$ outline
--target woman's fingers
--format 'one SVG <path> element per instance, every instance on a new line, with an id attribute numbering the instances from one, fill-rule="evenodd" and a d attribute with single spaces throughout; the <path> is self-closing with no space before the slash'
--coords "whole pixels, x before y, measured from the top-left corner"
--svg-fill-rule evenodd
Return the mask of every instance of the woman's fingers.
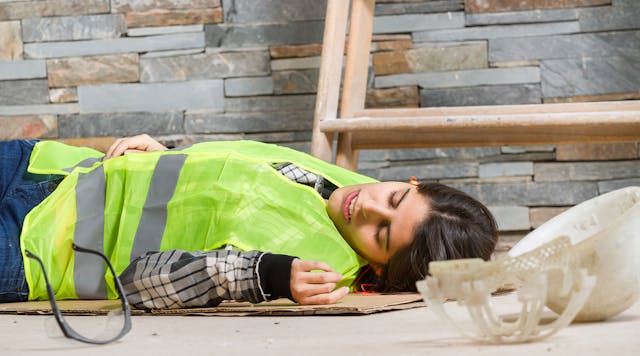
<path id="1" fill-rule="evenodd" d="M 121 142 L 125 139 L 123 138 L 118 138 L 120 139 L 116 139 L 112 145 L 109 148 L 106 153 L 106 158 L 110 158 L 113 157 L 113 152 L 120 143 Z"/>
<path id="2" fill-rule="evenodd" d="M 123 155 L 126 150 L 130 148 L 137 146 L 135 137 L 125 138 L 117 139 L 112 145 L 109 149 L 106 154 L 105 159 L 116 157 Z"/>
<path id="3" fill-rule="evenodd" d="M 115 141 L 107 151 L 105 159 L 107 159 L 120 156 L 126 153 L 137 152 L 148 152 L 166 150 L 167 148 L 146 134 L 131 137 L 118 139 Z"/>
<path id="4" fill-rule="evenodd" d="M 292 263 L 291 278 L 290 283 L 291 293 L 294 300 L 301 304 L 323 304 L 334 303 L 344 297 L 348 292 L 348 288 L 341 288 L 334 290 L 338 282 L 342 281 L 342 276 L 338 273 L 333 271 L 329 265 L 318 261 L 312 261 L 296 259 Z"/>
<path id="5" fill-rule="evenodd" d="M 148 151 L 148 145 L 147 141 L 143 135 L 126 138 L 119 142 L 114 149 L 112 153 L 111 157 L 117 157 L 123 155 L 127 150 L 134 149 L 142 151 Z"/>
<path id="6" fill-rule="evenodd" d="M 331 267 L 323 262 L 306 260 L 295 259 L 292 264 L 292 282 L 300 283 L 313 284 L 338 283 L 342 280 L 342 275 L 333 271 Z"/>
<path id="7" fill-rule="evenodd" d="M 327 264 L 319 261 L 307 260 L 295 259 L 292 264 L 292 270 L 295 266 L 296 269 L 306 272 L 314 270 L 319 270 L 327 272 L 331 272 L 334 270 Z"/>
<path id="8" fill-rule="evenodd" d="M 342 279 L 342 275 L 336 272 L 304 272 L 300 274 L 300 278 L 305 282 L 311 284 L 339 283 Z"/>
<path id="9" fill-rule="evenodd" d="M 301 304 L 333 304 L 337 302 L 343 298 L 348 294 L 349 289 L 346 287 L 341 287 L 341 288 L 334 290 L 331 292 L 312 295 L 306 297 L 301 301 L 298 302 Z"/>

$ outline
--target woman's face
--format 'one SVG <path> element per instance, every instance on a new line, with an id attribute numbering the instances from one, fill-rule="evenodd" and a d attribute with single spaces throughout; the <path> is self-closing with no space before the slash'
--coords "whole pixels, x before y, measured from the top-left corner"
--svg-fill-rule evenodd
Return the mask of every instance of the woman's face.
<path id="1" fill-rule="evenodd" d="M 342 187 L 334 191 L 328 200 L 327 209 L 329 215 L 343 237 L 358 254 L 364 258 L 375 268 L 384 266 L 396 252 L 412 243 L 415 227 L 427 217 L 428 210 L 427 201 L 417 190 L 416 186 L 407 183 L 397 182 L 382 182 Z"/>

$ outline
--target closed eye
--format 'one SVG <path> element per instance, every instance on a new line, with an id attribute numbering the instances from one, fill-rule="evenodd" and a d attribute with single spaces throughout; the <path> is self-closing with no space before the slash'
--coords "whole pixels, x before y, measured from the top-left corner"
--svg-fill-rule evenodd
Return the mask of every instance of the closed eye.
<path id="1" fill-rule="evenodd" d="M 384 222 L 380 224 L 379 224 L 378 228 L 377 228 L 375 237 L 376 241 L 376 242 L 380 247 L 385 249 L 387 251 L 389 250 L 390 234 L 390 223 L 388 222 Z"/>
<path id="2" fill-rule="evenodd" d="M 393 208 L 396 208 L 397 206 L 395 199 L 399 191 L 395 190 L 397 191 L 393 191 L 389 196 L 388 201 L 388 205 Z"/>
<path id="3" fill-rule="evenodd" d="M 382 230 L 386 230 L 386 237 L 384 245 L 384 248 L 388 253 L 391 239 L 391 223 L 387 221 L 380 225 L 376 233 L 376 240 L 379 246 L 383 246 L 381 239 L 382 239 L 381 234 Z M 400 191 L 394 191 L 389 195 L 388 204 L 390 207 L 395 209 L 399 207 L 402 202 L 407 196 L 411 188 L 407 188 L 396 202 L 396 198 L 400 193 Z"/>
<path id="4" fill-rule="evenodd" d="M 395 200 L 399 193 L 400 195 L 400 191 L 395 191 L 390 194 L 388 200 L 388 205 L 393 208 L 397 208 L 400 204 L 405 198 L 409 192 L 410 188 L 406 190 L 405 190 L 397 201 Z"/>

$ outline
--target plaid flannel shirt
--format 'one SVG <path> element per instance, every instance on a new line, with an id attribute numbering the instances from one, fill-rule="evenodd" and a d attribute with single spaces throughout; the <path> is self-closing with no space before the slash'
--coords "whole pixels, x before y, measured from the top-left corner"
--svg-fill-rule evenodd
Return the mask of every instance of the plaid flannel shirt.
<path id="1" fill-rule="evenodd" d="M 203 307 L 215 306 L 224 300 L 248 301 L 252 303 L 256 303 L 281 297 L 291 298 L 289 284 L 291 262 L 295 257 L 267 253 L 259 251 L 243 251 L 233 250 L 231 245 L 225 249 L 203 252 L 189 252 L 181 250 L 172 250 L 161 252 L 149 252 L 133 261 L 120 276 L 130 304 L 141 309 Z M 283 163 L 272 166 L 282 174 L 293 181 L 313 187 L 324 196 L 328 194 L 322 176 L 308 172 L 290 163 Z"/>

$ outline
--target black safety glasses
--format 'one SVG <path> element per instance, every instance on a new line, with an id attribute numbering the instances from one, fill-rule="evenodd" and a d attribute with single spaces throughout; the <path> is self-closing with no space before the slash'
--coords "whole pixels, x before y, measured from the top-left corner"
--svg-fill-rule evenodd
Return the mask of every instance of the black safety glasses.
<path id="1" fill-rule="evenodd" d="M 100 252 L 79 246 L 74 243 L 72 247 L 74 251 L 92 254 L 100 257 L 107 266 L 113 277 L 114 282 L 121 304 L 121 308 L 110 312 L 107 316 L 105 325 L 95 337 L 86 337 L 74 330 L 63 316 L 58 306 L 46 272 L 44 264 L 40 257 L 26 249 L 26 256 L 37 261 L 42 269 L 46 284 L 47 291 L 53 314 L 58 325 L 64 336 L 82 342 L 92 344 L 108 344 L 121 338 L 129 332 L 131 328 L 131 311 L 122 284 L 115 272 L 114 268 L 107 257 Z"/>

